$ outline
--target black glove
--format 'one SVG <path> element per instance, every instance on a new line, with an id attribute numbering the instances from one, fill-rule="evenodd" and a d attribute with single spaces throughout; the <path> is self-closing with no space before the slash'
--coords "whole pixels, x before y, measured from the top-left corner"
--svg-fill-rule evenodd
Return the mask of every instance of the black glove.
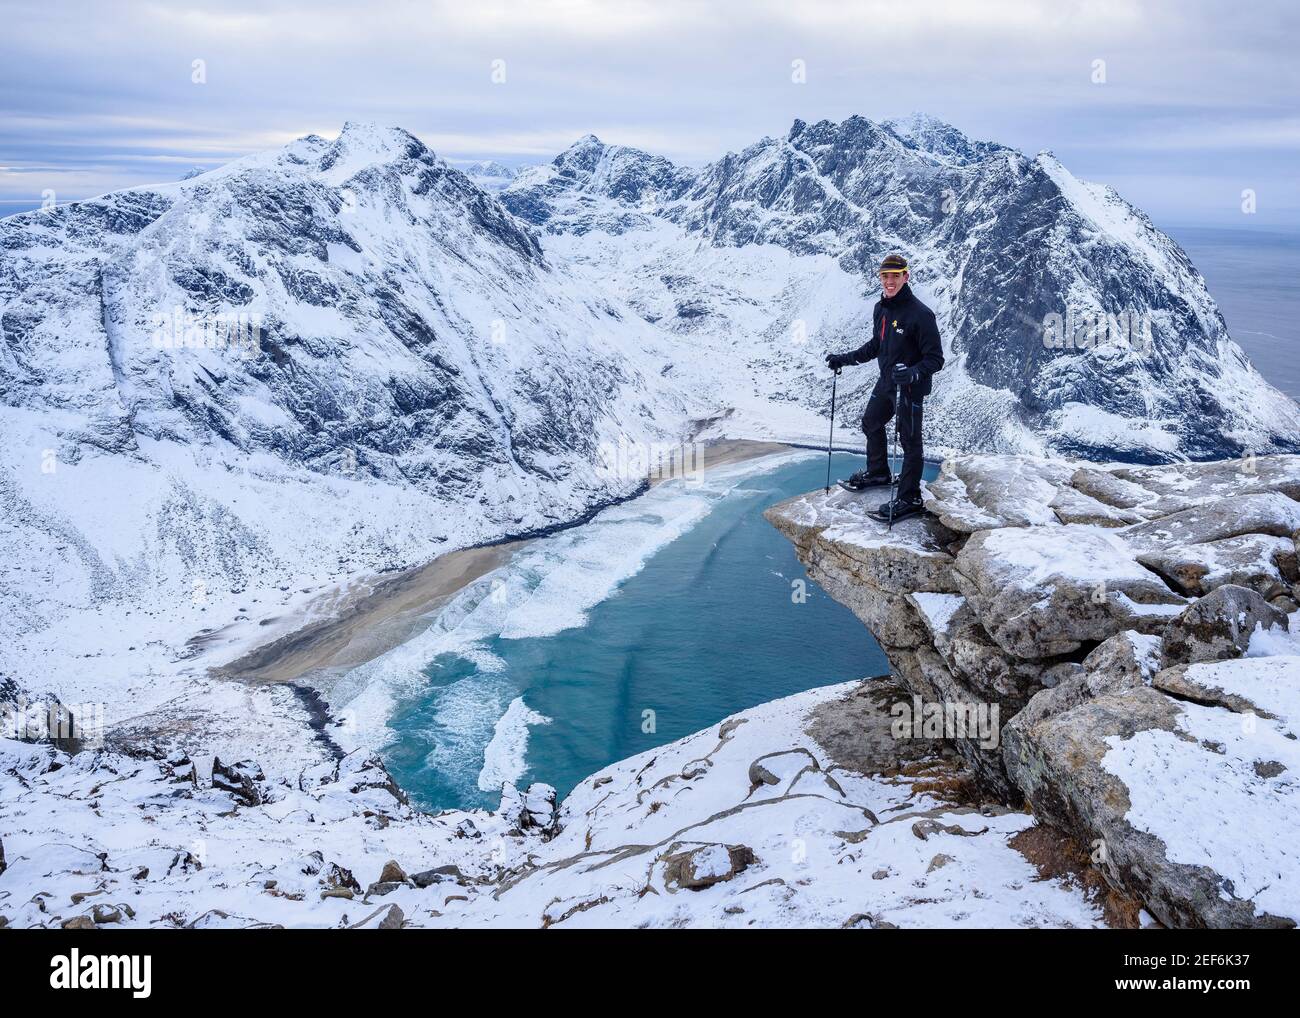
<path id="1" fill-rule="evenodd" d="M 899 364 L 894 367 L 893 374 L 893 380 L 895 385 L 904 386 L 909 386 L 918 381 L 921 376 L 921 371 L 919 367 Z"/>
<path id="2" fill-rule="evenodd" d="M 853 362 L 851 353 L 831 353 L 826 355 L 826 363 L 828 367 L 837 371 L 842 368 L 851 365 Z"/>

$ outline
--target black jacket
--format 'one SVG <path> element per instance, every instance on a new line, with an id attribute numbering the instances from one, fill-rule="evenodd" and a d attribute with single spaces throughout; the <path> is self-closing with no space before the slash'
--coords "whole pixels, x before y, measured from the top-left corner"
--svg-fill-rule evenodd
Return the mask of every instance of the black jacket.
<path id="1" fill-rule="evenodd" d="M 931 393 L 931 376 L 943 368 L 944 362 L 940 338 L 934 313 L 914 295 L 907 283 L 891 298 L 882 298 L 874 307 L 872 338 L 851 354 L 851 364 L 862 364 L 878 358 L 882 374 L 874 389 L 878 393 L 892 393 L 892 367 L 900 363 L 921 368 L 921 377 L 911 389 L 911 396 L 918 399 Z"/>

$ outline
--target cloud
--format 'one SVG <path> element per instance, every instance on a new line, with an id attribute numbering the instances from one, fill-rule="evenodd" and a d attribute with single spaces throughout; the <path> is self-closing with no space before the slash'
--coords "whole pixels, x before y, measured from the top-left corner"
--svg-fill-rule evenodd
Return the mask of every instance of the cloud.
<path id="1" fill-rule="evenodd" d="M 114 4 L 17 0 L 8 4 L 0 52 L 0 150 L 9 165 L 60 166 L 59 176 L 90 180 L 106 166 L 98 192 L 119 183 L 134 158 L 138 183 L 154 179 L 160 156 L 188 166 L 236 156 L 312 132 L 332 137 L 347 118 L 404 126 L 446 156 L 538 161 L 588 132 L 696 164 L 787 130 L 791 121 L 863 115 L 876 119 L 920 109 L 953 122 L 973 135 L 1033 151 L 1051 147 L 1075 170 L 1074 154 L 1094 179 L 1142 166 L 1151 177 L 1178 171 L 1167 160 L 1213 160 L 1231 151 L 1274 173 L 1266 154 L 1296 147 L 1296 13 L 1278 0 L 1228 14 L 1220 2 L 1137 3 L 1114 0 L 938 0 L 909 4 L 880 0 L 697 2 L 693 0 L 557 0 L 461 2 L 254 0 Z M 0 179 L 0 199 L 34 182 L 26 175 Z M 1130 197 L 1162 209 L 1160 191 Z M 1291 176 L 1281 175 L 1266 186 L 1296 191 Z M 791 80 L 794 60 L 803 61 L 806 83 Z M 194 83 L 194 61 L 202 61 L 204 82 Z"/>

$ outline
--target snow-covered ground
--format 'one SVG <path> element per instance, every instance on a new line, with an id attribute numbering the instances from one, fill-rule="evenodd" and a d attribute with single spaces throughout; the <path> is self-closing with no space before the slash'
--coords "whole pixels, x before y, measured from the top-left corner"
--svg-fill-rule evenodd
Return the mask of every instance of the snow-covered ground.
<path id="1" fill-rule="evenodd" d="M 47 746 L 0 741 L 0 820 L 8 869 L 0 874 L 0 917 L 15 926 L 97 922 L 126 926 L 339 926 L 400 920 L 412 926 L 885 926 L 1046 927 L 1100 925 L 1103 913 L 1080 882 L 1069 876 L 1045 879 L 1010 840 L 1034 825 L 1027 814 L 957 805 L 935 790 L 961 776 L 951 759 L 916 754 L 899 774 L 887 755 L 871 761 L 870 730 L 889 726 L 884 709 L 868 707 L 872 683 L 844 683 L 762 705 L 673 744 L 615 764 L 581 783 L 556 815 L 541 786 L 509 798 L 501 812 L 420 814 L 395 799 L 381 769 L 363 753 L 297 771 L 272 771 L 251 782 L 260 804 L 209 784 L 208 768 L 182 759 L 156 760 L 87 753 L 70 759 Z M 862 727 L 844 731 L 817 719 L 818 707 L 856 700 Z"/>

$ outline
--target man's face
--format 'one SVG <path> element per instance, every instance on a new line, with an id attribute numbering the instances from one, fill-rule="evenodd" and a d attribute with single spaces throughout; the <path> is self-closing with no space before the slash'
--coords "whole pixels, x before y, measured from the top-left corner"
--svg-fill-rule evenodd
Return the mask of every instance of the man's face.
<path id="1" fill-rule="evenodd" d="M 908 280 L 908 271 L 883 271 L 879 274 L 885 296 L 892 298 Z"/>

